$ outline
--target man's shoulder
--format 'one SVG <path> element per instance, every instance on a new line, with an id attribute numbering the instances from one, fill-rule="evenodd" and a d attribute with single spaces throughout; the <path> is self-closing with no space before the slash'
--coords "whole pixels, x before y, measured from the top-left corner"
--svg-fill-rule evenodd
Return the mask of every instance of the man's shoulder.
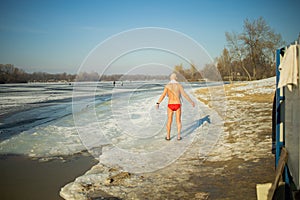
<path id="1" fill-rule="evenodd" d="M 165 88 L 171 90 L 175 90 L 173 89 L 178 90 L 175 88 L 179 88 L 178 89 L 182 88 L 182 85 L 179 83 L 169 83 L 167 84 L 166 84 Z M 177 87 L 174 87 L 175 86 Z"/>
<path id="2" fill-rule="evenodd" d="M 168 83 L 164 86 L 167 88 L 169 88 L 174 85 L 181 85 L 178 83 Z"/>

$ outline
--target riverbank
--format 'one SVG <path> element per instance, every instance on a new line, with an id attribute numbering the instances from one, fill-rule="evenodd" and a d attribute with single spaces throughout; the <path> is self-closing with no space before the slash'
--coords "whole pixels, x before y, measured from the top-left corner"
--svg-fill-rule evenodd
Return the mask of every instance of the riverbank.
<path id="1" fill-rule="evenodd" d="M 206 88 L 196 90 L 194 95 L 203 103 L 207 105 L 202 111 L 210 119 L 201 125 L 199 133 L 183 154 L 169 166 L 150 173 L 129 173 L 117 166 L 109 167 L 100 163 L 96 165 L 83 175 L 62 188 L 60 194 L 64 199 L 95 199 L 100 198 L 103 191 L 111 196 L 122 199 L 213 199 L 218 200 L 223 199 L 256 199 L 255 185 L 261 183 L 272 182 L 274 175 L 274 157 L 271 152 L 271 120 L 272 103 L 275 85 L 275 78 L 264 80 L 231 84 L 218 89 L 224 89 L 226 96 L 226 102 L 218 101 L 219 97 L 211 95 Z M 214 137 L 217 131 L 218 141 L 211 145 L 211 149 L 204 154 L 202 149 L 206 141 L 202 138 L 204 132 L 207 137 Z M 222 113 L 223 121 L 213 117 L 212 109 L 216 107 L 226 107 L 226 113 Z"/>

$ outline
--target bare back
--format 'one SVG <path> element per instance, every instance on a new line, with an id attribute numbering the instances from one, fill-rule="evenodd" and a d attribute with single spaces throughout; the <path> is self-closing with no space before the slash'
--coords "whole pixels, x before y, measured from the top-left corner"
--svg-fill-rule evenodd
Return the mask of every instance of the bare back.
<path id="1" fill-rule="evenodd" d="M 181 104 L 180 98 L 181 96 L 181 90 L 182 86 L 178 83 L 170 83 L 166 85 L 167 92 L 168 98 L 168 103 L 171 104 Z"/>
<path id="2" fill-rule="evenodd" d="M 158 101 L 158 105 L 163 100 L 166 95 L 168 96 L 168 104 L 181 104 L 181 96 L 182 96 L 188 100 L 193 106 L 194 108 L 195 104 L 194 103 L 186 93 L 183 88 L 181 84 L 177 82 L 175 83 L 168 83 L 165 87 L 163 92 Z"/>

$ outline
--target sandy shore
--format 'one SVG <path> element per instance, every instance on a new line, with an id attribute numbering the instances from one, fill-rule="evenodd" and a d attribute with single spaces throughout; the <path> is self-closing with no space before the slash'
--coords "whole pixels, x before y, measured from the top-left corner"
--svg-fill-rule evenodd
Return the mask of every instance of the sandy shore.
<path id="1" fill-rule="evenodd" d="M 139 174 L 125 172 L 117 166 L 113 167 L 108 167 L 101 164 L 96 165 L 89 170 L 86 174 L 78 178 L 73 182 L 68 184 L 61 189 L 60 195 L 66 199 L 99 199 L 104 196 L 125 199 L 224 199 L 232 200 L 249 199 L 256 199 L 256 192 L 255 185 L 261 183 L 272 182 L 274 175 L 274 157 L 271 153 L 271 121 L 272 103 L 275 85 L 275 78 L 251 82 L 236 83 L 217 88 L 225 91 L 227 102 L 219 101 L 219 98 L 210 94 L 209 90 L 205 89 L 195 91 L 197 98 L 202 102 L 207 105 L 203 113 L 208 113 L 213 109 L 219 107 L 226 107 L 226 113 L 221 113 L 224 122 L 215 124 L 213 128 L 209 123 L 204 123 L 201 128 L 209 133 L 215 130 L 223 130 L 216 144 L 212 145 L 212 150 L 207 154 L 201 155 L 201 145 L 204 142 L 202 138 L 196 137 L 193 142 L 180 158 L 168 166 L 155 172 Z"/>

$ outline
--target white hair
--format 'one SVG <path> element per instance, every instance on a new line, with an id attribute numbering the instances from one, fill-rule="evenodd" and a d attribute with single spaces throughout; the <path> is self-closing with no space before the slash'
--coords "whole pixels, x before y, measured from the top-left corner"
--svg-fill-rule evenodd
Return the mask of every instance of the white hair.
<path id="1" fill-rule="evenodd" d="M 176 73 L 172 73 L 170 76 L 170 80 L 176 80 L 177 78 L 177 77 Z"/>

